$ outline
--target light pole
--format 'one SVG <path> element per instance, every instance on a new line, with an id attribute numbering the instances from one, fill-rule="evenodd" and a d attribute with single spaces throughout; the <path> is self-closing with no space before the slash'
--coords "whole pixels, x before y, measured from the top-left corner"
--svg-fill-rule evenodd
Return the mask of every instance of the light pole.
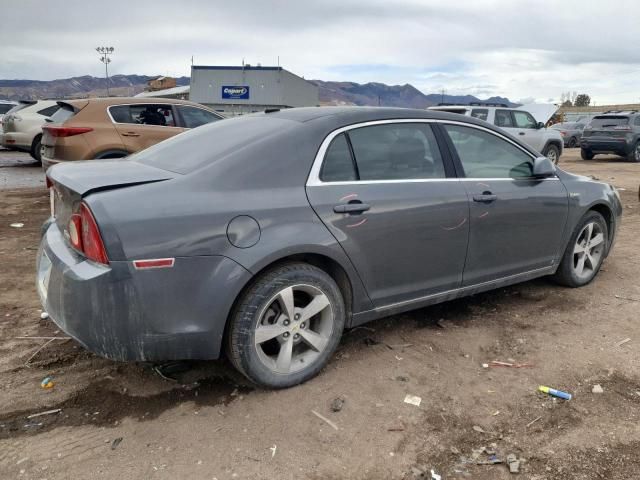
<path id="1" fill-rule="evenodd" d="M 101 55 L 100 60 L 105 66 L 106 84 L 107 92 L 107 96 L 110 96 L 109 87 L 108 64 L 111 63 L 111 59 L 109 57 L 114 51 L 114 47 L 96 47 L 96 51 Z"/>

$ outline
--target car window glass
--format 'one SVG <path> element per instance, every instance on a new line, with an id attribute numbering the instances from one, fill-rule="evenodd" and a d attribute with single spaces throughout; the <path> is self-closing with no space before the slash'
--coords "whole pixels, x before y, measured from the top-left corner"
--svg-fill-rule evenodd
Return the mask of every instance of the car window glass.
<path id="1" fill-rule="evenodd" d="M 504 110 L 495 110 L 495 125 L 501 127 L 513 127 L 513 123 L 510 111 Z"/>
<path id="2" fill-rule="evenodd" d="M 591 125 L 594 128 L 610 128 L 629 124 L 629 117 L 623 116 L 597 116 L 592 120 Z"/>
<path id="3" fill-rule="evenodd" d="M 0 104 L 0 114 L 4 114 L 6 113 L 14 107 L 16 106 L 12 104 Z"/>
<path id="4" fill-rule="evenodd" d="M 531 177 L 533 172 L 531 157 L 509 142 L 493 134 L 474 128 L 451 125 L 443 125 L 454 145 L 465 172 L 466 177 L 473 178 L 516 178 Z"/>
<path id="5" fill-rule="evenodd" d="M 520 111 L 513 111 L 513 115 L 515 120 L 516 128 L 525 128 L 532 129 L 536 128 L 537 124 L 535 120 L 528 112 Z"/>
<path id="6" fill-rule="evenodd" d="M 51 117 L 52 123 L 62 123 L 76 114 L 73 109 L 70 105 L 65 105 L 57 110 Z"/>
<path id="7" fill-rule="evenodd" d="M 352 158 L 346 138 L 345 134 L 340 134 L 332 141 L 326 152 L 320 175 L 320 179 L 324 182 L 347 181 L 352 181 L 357 179 L 354 163 Z"/>
<path id="8" fill-rule="evenodd" d="M 143 104 L 139 105 L 129 105 L 131 121 L 127 123 L 161 126 L 167 126 L 172 127 L 176 126 L 171 105 L 167 104 Z"/>
<path id="9" fill-rule="evenodd" d="M 43 109 L 38 111 L 37 112 L 37 113 L 46 117 L 50 117 L 56 112 L 57 112 L 60 107 L 58 105 L 54 105 Z"/>
<path id="10" fill-rule="evenodd" d="M 205 124 L 220 120 L 218 116 L 204 109 L 181 105 L 177 106 L 183 121 L 183 126 L 187 128 L 195 128 Z"/>
<path id="11" fill-rule="evenodd" d="M 486 121 L 488 117 L 488 109 L 472 109 L 471 113 L 471 117 L 477 118 Z"/>
<path id="12" fill-rule="evenodd" d="M 445 178 L 445 173 L 443 161 L 436 141 L 430 125 L 422 123 L 393 123 L 352 129 L 348 133 L 353 149 L 360 180 L 426 179 L 431 178 Z"/>

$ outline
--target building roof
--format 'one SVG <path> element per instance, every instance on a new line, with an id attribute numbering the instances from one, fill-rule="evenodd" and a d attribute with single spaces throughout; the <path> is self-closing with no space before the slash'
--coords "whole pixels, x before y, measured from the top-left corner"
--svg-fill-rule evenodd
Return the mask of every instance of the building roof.
<path id="1" fill-rule="evenodd" d="M 190 90 L 190 86 L 180 86 L 172 88 L 154 91 L 146 91 L 135 95 L 136 98 L 141 97 L 163 97 L 169 95 L 177 95 L 188 94 Z"/>
<path id="2" fill-rule="evenodd" d="M 283 67 L 277 66 L 259 66 L 255 65 L 233 66 L 195 66 L 191 66 L 193 70 L 259 70 L 276 71 L 280 71 L 284 70 Z"/>

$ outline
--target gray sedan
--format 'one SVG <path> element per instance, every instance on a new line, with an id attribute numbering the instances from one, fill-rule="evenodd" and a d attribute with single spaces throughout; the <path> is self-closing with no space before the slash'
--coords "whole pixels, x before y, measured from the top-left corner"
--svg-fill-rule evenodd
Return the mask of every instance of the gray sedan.
<path id="1" fill-rule="evenodd" d="M 560 284 L 577 288 L 592 281 L 612 247 L 621 213 L 620 199 L 611 185 L 563 172 L 511 135 L 480 120 L 441 112 L 403 109 L 326 107 L 283 110 L 225 120 L 184 133 L 125 159 L 55 165 L 46 173 L 52 199 L 52 216 L 44 226 L 37 266 L 37 283 L 43 306 L 58 326 L 88 349 L 114 360 L 216 359 L 224 353 L 242 374 L 258 385 L 273 388 L 289 387 L 313 377 L 323 368 L 338 344 L 343 330 L 386 316 L 544 276 L 552 276 Z"/>
<path id="2" fill-rule="evenodd" d="M 579 146 L 580 140 L 586 123 L 580 122 L 566 122 L 552 125 L 551 128 L 559 130 L 563 139 L 565 147 L 572 148 Z"/>

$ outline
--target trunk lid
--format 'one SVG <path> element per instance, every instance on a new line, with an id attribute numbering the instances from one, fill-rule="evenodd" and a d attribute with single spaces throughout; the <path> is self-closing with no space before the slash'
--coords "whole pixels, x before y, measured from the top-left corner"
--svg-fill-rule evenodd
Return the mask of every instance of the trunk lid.
<path id="1" fill-rule="evenodd" d="M 81 161 L 60 164 L 52 167 L 47 171 L 47 177 L 53 185 L 51 189 L 52 205 L 52 213 L 58 226 L 64 231 L 66 231 L 71 215 L 78 211 L 81 200 L 92 192 L 127 187 L 172 179 L 180 175 L 171 172 L 125 159 L 115 159 L 117 160 Z"/>

